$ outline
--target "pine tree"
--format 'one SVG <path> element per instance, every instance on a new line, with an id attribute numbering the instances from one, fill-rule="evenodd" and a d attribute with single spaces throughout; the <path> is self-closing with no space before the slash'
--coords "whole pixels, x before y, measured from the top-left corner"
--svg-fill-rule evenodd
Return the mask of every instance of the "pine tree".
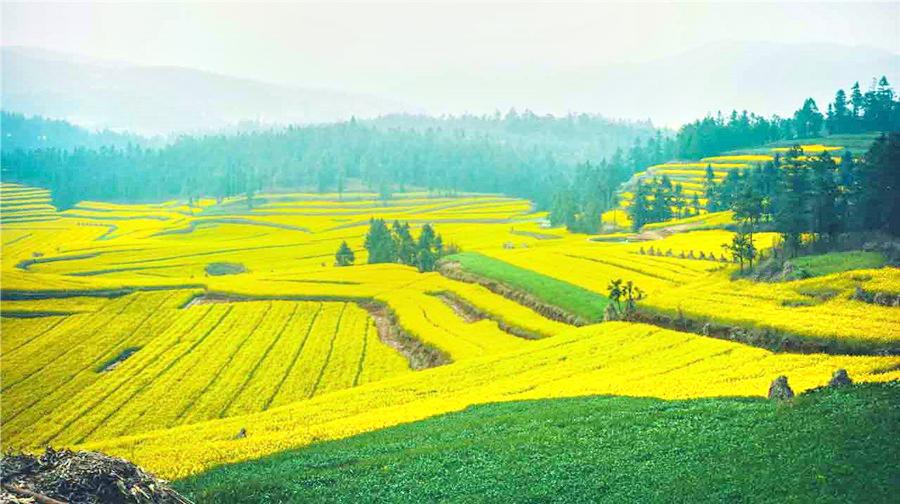
<path id="1" fill-rule="evenodd" d="M 342 242 L 335 256 L 335 265 L 340 267 L 349 266 L 353 264 L 355 260 L 355 256 L 353 251 L 351 250 L 346 241 L 342 241 Z"/>
<path id="2" fill-rule="evenodd" d="M 417 252 L 417 259 L 415 264 L 420 272 L 434 271 L 438 257 L 438 254 L 436 249 L 437 237 L 429 224 L 425 224 L 421 231 L 416 248 Z"/>
<path id="3" fill-rule="evenodd" d="M 851 106 L 852 126 L 851 131 L 855 132 L 862 130 L 861 122 L 864 110 L 864 98 L 860 89 L 859 82 L 855 82 L 851 89 L 851 96 L 850 100 Z"/>
<path id="4" fill-rule="evenodd" d="M 401 223 L 396 219 L 392 226 L 391 232 L 394 245 L 392 246 L 396 252 L 397 259 L 400 263 L 410 265 L 415 264 L 416 256 L 416 244 L 411 234 L 409 224 L 407 223 Z"/>
<path id="5" fill-rule="evenodd" d="M 649 186 L 638 180 L 633 199 L 627 210 L 632 224 L 633 231 L 637 232 L 648 222 L 650 222 Z"/>
<path id="6" fill-rule="evenodd" d="M 397 257 L 393 237 L 383 219 L 373 219 L 370 220 L 370 227 L 365 239 L 364 246 L 368 253 L 368 264 L 397 262 Z"/>
<path id="7" fill-rule="evenodd" d="M 803 153 L 799 146 L 795 145 L 786 154 L 782 160 L 785 168 L 782 172 L 781 185 L 777 192 L 775 205 L 777 210 L 773 220 L 776 228 L 782 235 L 786 251 L 791 255 L 796 254 L 800 249 L 802 233 L 808 229 L 808 213 L 809 173 L 800 160 Z"/>
<path id="8" fill-rule="evenodd" d="M 839 233 L 841 226 L 837 210 L 837 203 L 838 189 L 836 181 L 836 166 L 831 156 L 827 151 L 823 152 L 813 160 L 810 165 L 812 177 L 811 200 L 811 230 L 820 239 L 827 236 L 829 240 L 833 242 Z"/>

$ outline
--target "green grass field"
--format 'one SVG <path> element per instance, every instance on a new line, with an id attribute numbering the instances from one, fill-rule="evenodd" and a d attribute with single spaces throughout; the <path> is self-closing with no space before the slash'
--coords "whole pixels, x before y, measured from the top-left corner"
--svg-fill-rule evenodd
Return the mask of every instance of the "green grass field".
<path id="1" fill-rule="evenodd" d="M 886 263 L 885 257 L 877 252 L 853 251 L 837 252 L 825 254 L 799 257 L 791 260 L 794 265 L 811 276 L 822 276 L 857 269 L 870 269 L 883 267 Z"/>
<path id="2" fill-rule="evenodd" d="M 528 293 L 548 304 L 556 306 L 589 321 L 601 321 L 608 299 L 604 296 L 575 285 L 474 252 L 463 252 L 449 257 L 448 259 L 459 263 L 466 272 L 503 283 L 511 287 Z"/>
<path id="3" fill-rule="evenodd" d="M 676 401 L 605 396 L 493 404 L 333 442 L 329 442 L 251 462 L 218 468 L 175 485 L 198 502 L 562 502 L 893 502 L 900 475 L 900 445 L 896 442 L 900 420 L 900 384 L 894 382 L 820 390 L 794 398 L 793 403 L 777 404 L 763 399 L 725 398 Z"/>

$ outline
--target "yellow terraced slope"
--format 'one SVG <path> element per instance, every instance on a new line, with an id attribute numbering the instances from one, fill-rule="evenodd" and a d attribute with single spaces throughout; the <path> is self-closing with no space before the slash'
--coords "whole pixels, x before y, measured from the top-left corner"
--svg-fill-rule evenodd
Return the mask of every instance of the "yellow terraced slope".
<path id="1" fill-rule="evenodd" d="M 846 368 L 855 379 L 883 381 L 900 378 L 900 359 L 893 357 L 854 357 L 778 354 L 734 343 L 637 324 L 610 323 L 581 329 L 535 343 L 532 347 L 500 356 L 486 357 L 397 377 L 280 408 L 265 413 L 198 424 L 177 429 L 91 443 L 84 446 L 126 456 L 169 477 L 181 477 L 221 463 L 250 459 L 320 440 L 338 438 L 462 409 L 469 405 L 488 402 L 595 394 L 611 394 L 673 398 L 747 395 L 764 396 L 773 376 L 785 374 L 797 392 L 826 383 L 836 368 Z M 246 438 L 234 439 L 242 427 L 248 433 Z"/>
<path id="2" fill-rule="evenodd" d="M 900 312 L 896 307 L 878 306 L 850 298 L 855 291 L 900 293 L 900 270 L 893 268 L 850 272 L 794 282 L 766 284 L 729 280 L 736 265 L 720 261 L 721 245 L 733 237 L 725 229 L 653 235 L 651 241 L 630 242 L 630 235 L 605 236 L 602 242 L 541 226 L 544 216 L 525 201 L 493 195 L 399 194 L 386 203 L 373 194 L 318 195 L 286 193 L 258 195 L 250 205 L 242 198 L 134 205 L 84 202 L 71 209 L 27 221 L 2 220 L 2 290 L 0 404 L 4 446 L 36 449 L 45 444 L 94 448 L 125 456 L 169 478 L 192 474 L 218 463 L 243 460 L 323 439 L 338 438 L 491 401 L 604 393 L 669 398 L 764 394 L 773 377 L 785 373 L 796 391 L 821 385 L 841 366 L 857 381 L 898 379 L 899 358 L 777 354 L 748 346 L 642 325 L 607 323 L 575 329 L 482 287 L 396 264 L 367 265 L 363 242 L 370 217 L 410 221 L 414 232 L 430 221 L 448 243 L 603 295 L 613 279 L 632 280 L 648 293 L 641 306 L 661 312 L 745 327 L 764 327 L 801 337 L 895 344 L 900 340 Z M 419 341 L 451 362 L 435 369 L 413 371 L 399 341 L 406 336 Z M 358 256 L 355 267 L 334 267 L 334 253 L 345 240 Z M 207 274 L 207 265 L 220 262 L 241 263 L 246 272 L 220 276 Z M 0 197 L 8 201 L 43 190 L 4 185 Z M 757 234 L 758 246 L 771 247 L 773 234 Z"/>

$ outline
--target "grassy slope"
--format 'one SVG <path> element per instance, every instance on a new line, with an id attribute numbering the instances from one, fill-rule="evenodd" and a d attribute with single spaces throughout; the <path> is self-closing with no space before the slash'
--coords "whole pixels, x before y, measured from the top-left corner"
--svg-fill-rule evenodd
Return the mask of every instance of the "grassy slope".
<path id="1" fill-rule="evenodd" d="M 177 488 L 199 502 L 349 502 L 392 501 L 645 502 L 649 501 L 762 502 L 890 502 L 900 489 L 900 382 L 820 391 L 797 397 L 792 405 L 777 405 L 761 399 L 734 398 L 670 401 L 605 396 L 485 405 L 447 415 L 218 469 L 176 484 Z"/>
<path id="2" fill-rule="evenodd" d="M 855 155 L 860 155 L 865 153 L 871 145 L 880 135 L 880 133 L 861 133 L 859 134 L 848 134 L 832 135 L 825 137 L 815 137 L 811 138 L 782 140 L 770 143 L 764 146 L 756 148 L 737 149 L 729 152 L 728 154 L 771 154 L 771 149 L 775 147 L 790 147 L 794 145 L 813 145 L 817 144 L 829 146 L 837 146 L 849 149 Z M 834 151 L 832 155 L 840 155 L 841 151 Z"/>
<path id="3" fill-rule="evenodd" d="M 799 257 L 791 260 L 794 265 L 813 276 L 822 276 L 857 269 L 871 269 L 883 267 L 886 263 L 885 257 L 877 252 L 853 251 L 837 252 L 825 254 Z"/>
<path id="4" fill-rule="evenodd" d="M 448 257 L 451 260 L 458 261 L 464 270 L 475 275 L 501 282 L 511 287 L 528 293 L 548 304 L 556 306 L 590 321 L 599 321 L 603 319 L 603 313 L 608 301 L 606 297 L 578 286 L 474 252 L 465 252 Z"/>

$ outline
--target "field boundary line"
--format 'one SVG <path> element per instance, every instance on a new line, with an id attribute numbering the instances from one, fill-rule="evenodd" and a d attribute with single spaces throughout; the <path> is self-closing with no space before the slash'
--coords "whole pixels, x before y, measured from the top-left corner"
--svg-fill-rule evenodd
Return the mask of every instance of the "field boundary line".
<path id="1" fill-rule="evenodd" d="M 351 388 L 357 386 L 364 367 L 364 362 L 366 358 L 367 344 L 369 336 L 369 332 L 372 325 L 367 318 L 366 321 L 366 328 L 363 335 L 363 343 L 360 355 L 357 366 L 357 370 L 352 383 Z"/>
<path id="2" fill-rule="evenodd" d="M 278 384 L 264 406 L 262 411 L 268 410 L 287 378 L 293 370 L 301 354 L 312 331 L 312 329 L 320 314 L 323 308 L 323 303 L 320 302 L 316 312 L 313 315 L 307 328 L 307 330 L 302 341 L 293 357 L 292 361 L 286 370 Z"/>
<path id="3" fill-rule="evenodd" d="M 224 371 L 231 363 L 241 350 L 246 343 L 259 328 L 268 314 L 271 310 L 273 305 L 270 301 L 267 307 L 258 320 L 251 331 L 241 340 L 235 349 L 218 369 L 212 378 L 185 406 L 173 422 L 173 424 L 177 423 L 198 400 L 202 398 L 204 394 L 208 391 L 221 376 Z"/>
<path id="4" fill-rule="evenodd" d="M 282 336 L 287 329 L 299 309 L 299 305 L 294 305 L 291 315 L 282 326 L 278 333 L 266 349 L 262 355 L 257 361 L 252 369 L 245 378 L 241 385 L 219 412 L 218 418 L 223 418 L 225 413 L 243 392 L 247 385 L 251 382 L 262 363 L 268 356 L 271 350 L 280 340 Z"/>
<path id="5" fill-rule="evenodd" d="M 320 384 L 322 378 L 327 367 L 330 362 L 331 357 L 333 353 L 335 341 L 340 330 L 344 314 L 348 305 L 347 303 L 344 303 L 342 307 L 331 338 L 328 352 L 314 384 L 307 398 L 312 398 L 315 394 Z"/>

